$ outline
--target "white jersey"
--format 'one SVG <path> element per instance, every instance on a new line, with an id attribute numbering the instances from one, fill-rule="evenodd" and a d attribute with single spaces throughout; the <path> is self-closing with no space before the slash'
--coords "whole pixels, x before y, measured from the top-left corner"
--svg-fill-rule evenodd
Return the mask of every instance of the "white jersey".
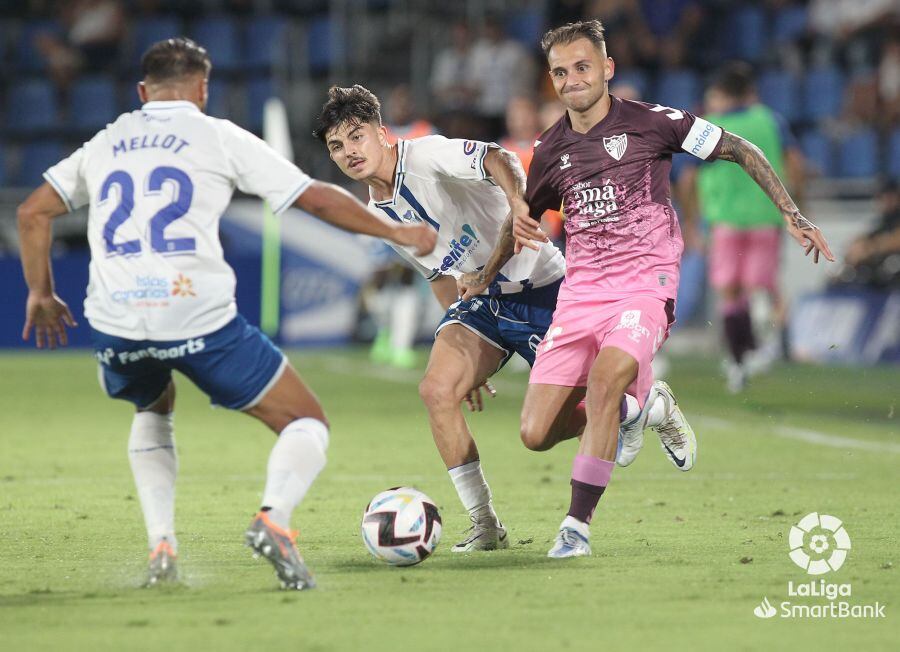
<path id="1" fill-rule="evenodd" d="M 504 193 L 488 176 L 483 165 L 485 155 L 495 144 L 434 136 L 398 141 L 398 161 L 395 174 L 393 198 L 385 201 L 370 200 L 370 206 L 382 211 L 393 220 L 408 223 L 424 222 L 430 224 L 438 233 L 437 244 L 433 252 L 425 256 L 416 256 L 413 248 L 388 243 L 427 278 L 432 281 L 445 274 L 458 278 L 465 273 L 479 270 L 488 262 L 494 246 L 500 239 L 502 225 L 509 211 L 508 201 Z M 542 287 L 560 279 L 565 273 L 564 257 L 554 245 L 545 242 L 537 252 L 527 248 L 509 260 L 501 269 L 497 277 L 501 293 L 507 294 L 520 291 L 526 287 Z"/>
<path id="2" fill-rule="evenodd" d="M 101 332 L 134 340 L 176 340 L 199 336 L 218 330 L 236 316 L 234 272 L 225 261 L 219 237 L 219 219 L 229 203 L 235 187 L 268 200 L 276 215 L 289 207 L 311 182 L 311 178 L 268 146 L 265 142 L 230 122 L 205 115 L 190 101 L 154 101 L 131 113 L 123 114 L 70 156 L 43 174 L 70 210 L 89 204 L 88 239 L 91 251 L 90 276 L 84 313 L 91 326 Z"/>

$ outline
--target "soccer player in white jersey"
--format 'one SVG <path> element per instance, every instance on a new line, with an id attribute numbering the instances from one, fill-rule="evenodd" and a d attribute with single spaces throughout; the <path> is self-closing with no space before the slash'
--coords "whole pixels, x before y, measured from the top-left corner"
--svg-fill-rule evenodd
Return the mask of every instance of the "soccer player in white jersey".
<path id="1" fill-rule="evenodd" d="M 479 388 L 517 352 L 530 364 L 550 322 L 565 269 L 563 256 L 549 243 L 512 257 L 512 214 L 528 215 L 524 200 L 525 174 L 516 156 L 494 144 L 429 136 L 389 144 L 381 120 L 379 99 L 360 85 L 349 88 L 331 87 L 315 135 L 325 143 L 333 160 L 348 177 L 365 182 L 370 188 L 370 204 L 398 223 L 425 223 L 437 232 L 439 242 L 433 253 L 424 256 L 403 245 L 393 247 L 430 281 L 434 294 L 447 313 L 438 326 L 426 374 L 418 389 L 428 411 L 432 435 L 460 498 L 474 524 L 469 537 L 452 548 L 455 553 L 508 547 L 506 531 L 495 512 L 475 442 L 459 407 L 465 399 L 472 409 L 482 409 Z M 584 405 L 541 439 L 523 438 L 525 445 L 534 450 L 546 450 L 558 442 L 576 436 L 584 426 Z M 640 432 L 645 422 L 635 397 L 626 397 L 621 411 L 624 423 Z M 486 276 L 493 280 L 471 291 Z"/>
<path id="2" fill-rule="evenodd" d="M 143 81 L 137 86 L 143 108 L 123 115 L 44 175 L 45 180 L 18 209 L 23 270 L 29 290 L 23 339 L 34 330 L 37 347 L 66 345 L 66 327 L 76 326 L 67 305 L 55 295 L 49 257 L 52 219 L 84 205 L 89 205 L 88 234 L 91 256 L 85 315 L 90 325 L 103 389 L 112 397 L 130 401 L 137 407 L 127 449 L 146 525 L 150 547 L 149 584 L 176 579 L 177 543 L 174 532 L 176 462 L 173 428 L 175 390 L 171 372 L 178 369 L 210 396 L 212 403 L 254 415 L 279 435 L 269 459 L 262 506 L 246 533 L 246 543 L 272 563 L 284 588 L 310 589 L 315 583 L 299 554 L 290 525 L 291 515 L 326 462 L 328 423 L 318 401 L 275 345 L 236 311 L 234 273 L 224 260 L 217 227 L 235 187 L 267 199 L 277 214 L 294 205 L 340 228 L 385 238 L 429 254 L 436 242 L 431 228 L 391 223 L 336 186 L 313 180 L 255 136 L 229 122 L 204 115 L 211 62 L 204 48 L 180 37 L 155 43 L 142 58 Z"/>

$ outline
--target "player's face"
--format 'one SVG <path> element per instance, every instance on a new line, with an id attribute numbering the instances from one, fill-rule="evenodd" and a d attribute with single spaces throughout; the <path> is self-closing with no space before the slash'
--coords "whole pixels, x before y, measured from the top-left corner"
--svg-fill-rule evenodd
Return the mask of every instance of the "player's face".
<path id="1" fill-rule="evenodd" d="M 326 143 L 331 158 L 338 166 L 344 174 L 355 180 L 364 180 L 374 175 L 381 165 L 385 150 L 386 142 L 386 131 L 384 127 L 371 123 L 343 123 L 326 133 Z"/>
<path id="2" fill-rule="evenodd" d="M 586 111 L 596 104 L 606 93 L 606 82 L 613 77 L 614 69 L 614 61 L 585 37 L 566 44 L 557 44 L 551 48 L 548 57 L 551 78 L 559 98 L 569 109 L 579 112 Z"/>

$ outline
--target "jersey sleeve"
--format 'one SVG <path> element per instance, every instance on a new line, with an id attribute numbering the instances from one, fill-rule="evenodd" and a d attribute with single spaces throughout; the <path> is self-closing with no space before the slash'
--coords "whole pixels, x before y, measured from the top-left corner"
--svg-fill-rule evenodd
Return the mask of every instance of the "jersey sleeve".
<path id="1" fill-rule="evenodd" d="M 43 177 L 61 198 L 69 212 L 73 211 L 89 203 L 90 199 L 83 168 L 87 144 L 85 144 L 68 157 L 50 168 L 43 173 Z"/>
<path id="2" fill-rule="evenodd" d="M 687 111 L 658 105 L 648 105 L 650 118 L 650 129 L 659 139 L 665 151 L 672 153 L 684 151 L 702 160 L 711 161 L 717 158 L 721 145 L 723 130 L 718 126 Z"/>
<path id="3" fill-rule="evenodd" d="M 498 144 L 479 141 L 458 139 L 450 139 L 436 135 L 417 139 L 413 143 L 411 153 L 415 160 L 420 162 L 427 161 L 427 165 L 437 174 L 450 178 L 466 180 L 491 180 L 484 167 L 484 159 L 490 149 L 500 149 Z"/>
<path id="4" fill-rule="evenodd" d="M 546 210 L 560 210 L 562 199 L 546 173 L 547 166 L 543 156 L 538 153 L 540 148 L 536 147 L 534 157 L 529 168 L 526 187 L 525 199 L 529 206 L 530 214 L 533 219 L 539 220 Z"/>
<path id="5" fill-rule="evenodd" d="M 274 213 L 278 215 L 291 206 L 294 202 L 312 182 L 312 178 L 276 151 L 264 141 L 253 134 L 231 123 L 222 121 L 222 142 L 235 185 L 243 192 L 256 195 L 268 201 Z"/>

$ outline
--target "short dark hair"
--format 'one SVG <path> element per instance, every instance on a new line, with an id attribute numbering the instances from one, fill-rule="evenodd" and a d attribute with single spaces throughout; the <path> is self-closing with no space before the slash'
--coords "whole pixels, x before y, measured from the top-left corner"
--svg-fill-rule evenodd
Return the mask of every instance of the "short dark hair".
<path id="1" fill-rule="evenodd" d="M 313 136 L 326 143 L 326 133 L 341 124 L 347 122 L 353 125 L 358 125 L 368 123 L 382 124 L 381 111 L 381 105 L 378 99 L 371 91 L 357 84 L 349 88 L 336 86 L 329 88 L 328 99 L 324 104 L 318 120 L 318 124 L 313 132 Z"/>
<path id="2" fill-rule="evenodd" d="M 544 34 L 541 40 L 541 48 L 545 56 L 549 56 L 550 49 L 557 44 L 568 44 L 582 38 L 588 39 L 599 51 L 605 48 L 604 26 L 598 18 L 593 20 L 581 21 L 566 24 L 548 31 Z"/>
<path id="3" fill-rule="evenodd" d="M 740 100 L 745 98 L 755 89 L 755 77 L 752 66 L 748 63 L 741 61 L 731 61 L 724 64 L 714 75 L 711 87 L 722 92 L 731 98 Z"/>
<path id="4" fill-rule="evenodd" d="M 191 75 L 200 74 L 207 78 L 212 68 L 211 60 L 206 50 L 191 39 L 181 37 L 167 39 L 154 43 L 144 54 L 141 60 L 141 66 L 143 77 L 152 83 L 159 83 L 178 80 Z"/>

